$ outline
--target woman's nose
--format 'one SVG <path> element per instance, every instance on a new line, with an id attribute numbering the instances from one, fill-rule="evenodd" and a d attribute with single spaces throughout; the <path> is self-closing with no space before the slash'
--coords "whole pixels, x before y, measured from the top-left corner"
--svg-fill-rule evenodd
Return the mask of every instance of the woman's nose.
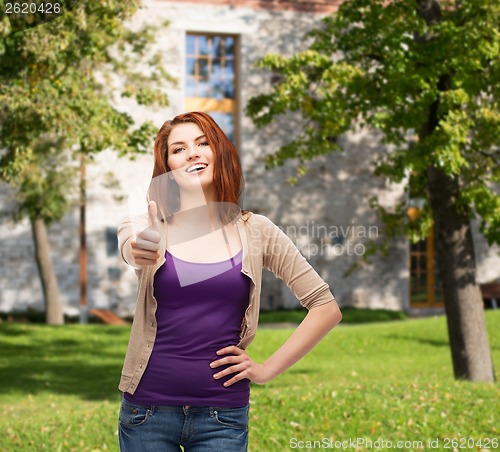
<path id="1" fill-rule="evenodd" d="M 189 146 L 187 150 L 187 155 L 188 159 L 192 159 L 194 157 L 198 157 L 199 155 L 199 154 L 198 150 L 196 146 Z"/>

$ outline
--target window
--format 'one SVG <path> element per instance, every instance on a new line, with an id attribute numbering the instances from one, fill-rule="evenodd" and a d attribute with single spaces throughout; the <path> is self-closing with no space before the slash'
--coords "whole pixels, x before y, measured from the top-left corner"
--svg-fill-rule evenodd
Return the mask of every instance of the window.
<path id="1" fill-rule="evenodd" d="M 442 306 L 442 302 L 441 283 L 437 269 L 434 245 L 434 238 L 433 227 L 428 235 L 424 240 L 410 245 L 410 303 L 412 307 L 433 307 Z"/>
<path id="2" fill-rule="evenodd" d="M 410 305 L 413 307 L 441 307 L 443 303 L 440 277 L 437 267 L 436 259 L 434 233 L 434 227 L 431 227 L 428 235 L 425 239 L 415 243 L 410 243 L 409 269 L 410 271 Z M 417 172 L 411 172 L 409 182 L 409 207 L 407 211 L 408 216 L 411 222 L 418 217 L 420 211 L 424 206 L 426 201 L 422 194 L 423 181 Z"/>
<path id="3" fill-rule="evenodd" d="M 118 241 L 117 237 L 116 228 L 114 227 L 106 227 L 105 232 L 106 254 L 109 257 L 118 255 Z"/>
<path id="4" fill-rule="evenodd" d="M 186 37 L 186 75 L 185 88 L 186 96 L 185 105 L 187 111 L 202 111 L 210 114 L 221 127 L 235 145 L 236 144 L 237 134 L 236 116 L 237 108 L 237 96 L 236 55 L 237 41 L 235 36 L 225 35 L 210 35 L 190 33 Z"/>

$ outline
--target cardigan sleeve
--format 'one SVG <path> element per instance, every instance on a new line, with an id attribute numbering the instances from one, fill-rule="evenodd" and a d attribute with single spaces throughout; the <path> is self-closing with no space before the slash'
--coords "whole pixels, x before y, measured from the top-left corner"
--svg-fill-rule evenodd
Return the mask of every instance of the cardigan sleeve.
<path id="1" fill-rule="evenodd" d="M 273 272 L 275 276 L 284 281 L 304 307 L 309 309 L 335 300 L 328 284 L 319 275 L 300 252 L 290 238 L 277 226 L 269 219 L 263 215 L 259 215 L 262 221 L 260 233 L 263 241 L 263 266 Z"/>

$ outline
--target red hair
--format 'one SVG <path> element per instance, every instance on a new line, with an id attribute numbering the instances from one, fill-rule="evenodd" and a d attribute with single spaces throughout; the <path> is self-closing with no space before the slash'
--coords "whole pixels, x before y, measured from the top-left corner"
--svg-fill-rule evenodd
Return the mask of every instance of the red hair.
<path id="1" fill-rule="evenodd" d="M 224 224 L 235 218 L 235 206 L 238 206 L 238 213 L 246 213 L 239 206 L 239 199 L 244 189 L 244 179 L 239 156 L 233 144 L 211 116 L 202 112 L 189 112 L 177 116 L 165 122 L 161 127 L 156 138 L 154 146 L 154 165 L 153 174 L 147 197 L 148 202 L 153 200 L 157 203 L 158 209 L 162 216 L 170 223 L 170 218 L 180 207 L 180 195 L 179 188 L 176 182 L 167 176 L 158 177 L 172 171 L 168 164 L 168 138 L 174 127 L 181 124 L 190 123 L 196 124 L 204 134 L 214 154 L 214 174 L 215 202 L 223 208 L 220 212 Z"/>

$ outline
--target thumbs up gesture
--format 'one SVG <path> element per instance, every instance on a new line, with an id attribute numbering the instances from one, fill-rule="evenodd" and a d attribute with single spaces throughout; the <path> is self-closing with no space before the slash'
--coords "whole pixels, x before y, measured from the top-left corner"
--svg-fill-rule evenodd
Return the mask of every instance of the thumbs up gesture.
<path id="1" fill-rule="evenodd" d="M 157 207 L 155 202 L 151 201 L 148 205 L 148 227 L 141 231 L 138 235 L 135 241 L 131 241 L 132 254 L 135 266 L 136 267 L 143 268 L 157 263 L 161 257 L 161 253 L 163 249 L 161 242 L 161 225 L 157 217 Z"/>

